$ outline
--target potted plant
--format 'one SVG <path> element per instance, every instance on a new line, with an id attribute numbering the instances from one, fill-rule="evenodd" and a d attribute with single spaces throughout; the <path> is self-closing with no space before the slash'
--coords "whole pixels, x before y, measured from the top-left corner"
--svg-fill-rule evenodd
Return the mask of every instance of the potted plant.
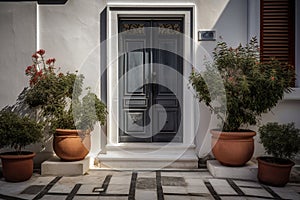
<path id="1" fill-rule="evenodd" d="M 284 92 L 291 92 L 290 85 L 294 77 L 294 70 L 291 66 L 285 65 L 274 59 L 269 62 L 263 63 L 259 61 L 259 52 L 256 38 L 254 36 L 249 43 L 244 46 L 240 45 L 235 49 L 227 46 L 226 42 L 219 42 L 213 52 L 213 62 L 206 62 L 206 70 L 203 72 L 191 72 L 190 81 L 195 89 L 200 102 L 204 102 L 217 117 L 220 121 L 218 128 L 210 131 L 212 135 L 212 151 L 217 160 L 223 165 L 234 166 L 242 166 L 251 159 L 254 149 L 253 137 L 256 133 L 250 130 L 242 129 L 242 126 L 257 124 L 262 113 L 267 112 L 277 104 L 278 100 L 282 99 Z"/>
<path id="2" fill-rule="evenodd" d="M 35 153 L 27 151 L 21 151 L 26 146 L 40 141 L 42 137 L 42 125 L 32 120 L 27 117 L 21 117 L 14 113 L 2 110 L 0 113 L 0 148 L 8 147 L 9 148 L 13 148 L 16 150 L 13 152 L 9 152 L 1 153 L 0 157 L 2 161 L 3 175 L 6 181 L 14 182 L 18 182 L 28 180 L 32 176 L 33 170 L 33 158 L 35 155 Z"/>
<path id="3" fill-rule="evenodd" d="M 78 75 L 75 73 L 57 73 L 55 67 L 55 59 L 53 58 L 46 60 L 44 56 L 45 52 L 44 50 L 40 50 L 32 55 L 33 62 L 32 66 L 28 66 L 25 72 L 30 78 L 30 86 L 26 93 L 25 101 L 31 108 L 39 108 L 42 115 L 46 120 L 46 130 L 54 134 L 53 147 L 56 154 L 59 157 L 63 160 L 71 161 L 82 160 L 89 153 L 90 147 L 90 133 L 94 128 L 95 122 L 100 121 L 101 125 L 105 125 L 107 112 L 105 104 L 93 93 L 92 93 L 88 87 L 85 94 L 83 94 L 83 83 L 84 77 L 82 74 Z M 81 94 L 84 97 L 80 98 Z"/>
<path id="4" fill-rule="evenodd" d="M 265 149 L 267 154 L 272 155 L 272 157 L 268 156 L 257 157 L 258 163 L 258 180 L 263 183 L 274 186 L 284 186 L 289 180 L 291 168 L 296 164 L 291 160 L 300 150 L 299 143 L 300 145 L 300 130 L 295 127 L 294 123 L 283 124 L 279 124 L 274 122 L 275 123 L 268 123 L 264 125 L 259 128 L 260 139 Z"/>

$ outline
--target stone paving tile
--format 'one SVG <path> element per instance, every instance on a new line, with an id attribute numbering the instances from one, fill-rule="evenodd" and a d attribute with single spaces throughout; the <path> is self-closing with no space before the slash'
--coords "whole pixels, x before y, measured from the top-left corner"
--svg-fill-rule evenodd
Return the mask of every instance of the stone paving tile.
<path id="1" fill-rule="evenodd" d="M 64 200 L 68 197 L 66 196 L 58 195 L 60 196 L 56 195 L 45 195 L 43 198 L 43 200 Z"/>
<path id="2" fill-rule="evenodd" d="M 246 186 L 251 187 L 256 187 L 261 188 L 261 186 L 258 182 L 246 181 L 234 180 L 235 184 L 239 186 L 244 186 L 248 187 Z"/>
<path id="3" fill-rule="evenodd" d="M 72 199 L 75 200 L 95 200 L 102 199 L 104 198 L 96 197 L 91 196 L 91 197 L 86 196 L 84 197 L 76 196 Z"/>
<path id="4" fill-rule="evenodd" d="M 172 172 L 162 171 L 161 174 L 161 176 L 165 176 L 178 177 L 182 177 L 182 174 L 179 172 Z"/>
<path id="5" fill-rule="evenodd" d="M 247 195 L 252 195 L 264 197 L 271 197 L 273 196 L 264 189 L 252 188 L 239 188 Z"/>
<path id="6" fill-rule="evenodd" d="M 149 177 L 143 178 L 145 177 L 139 177 L 138 175 L 137 179 L 136 188 L 139 189 L 146 189 L 144 190 L 154 189 L 152 190 L 156 189 L 156 178 Z"/>
<path id="7" fill-rule="evenodd" d="M 187 191 L 189 193 L 195 193 L 206 194 L 210 194 L 209 190 L 207 188 L 202 180 L 196 179 L 186 179 L 187 184 L 188 182 Z"/>
<path id="8" fill-rule="evenodd" d="M 121 176 L 121 177 L 113 175 L 110 181 L 110 184 L 123 184 L 130 185 L 131 179 L 131 175 L 129 176 Z"/>
<path id="9" fill-rule="evenodd" d="M 138 175 L 138 179 L 139 177 L 146 178 L 155 178 L 156 177 L 156 173 L 154 172 L 139 172 Z"/>
<path id="10" fill-rule="evenodd" d="M 215 190 L 218 194 L 235 194 L 235 195 L 237 194 L 234 189 L 230 186 L 226 180 L 220 179 L 209 179 L 209 181 L 212 185 Z"/>
<path id="11" fill-rule="evenodd" d="M 138 200 L 140 199 L 145 200 L 152 200 L 157 199 L 157 195 L 156 190 L 152 191 L 154 190 L 143 190 L 137 189 L 135 193 L 135 199 Z"/>
<path id="12" fill-rule="evenodd" d="M 93 189 L 96 187 L 101 187 L 101 186 L 100 184 L 94 185 L 96 184 L 83 184 L 85 185 L 81 185 L 81 186 L 77 192 L 77 194 L 97 194 L 100 192 L 93 192 Z"/>
<path id="13" fill-rule="evenodd" d="M 120 197 L 108 196 L 104 197 L 106 196 L 101 196 L 101 197 L 97 199 L 102 200 L 128 200 L 128 197 Z M 80 200 L 84 200 L 86 199 L 82 199 Z"/>
<path id="14" fill-rule="evenodd" d="M 130 185 L 122 184 L 109 184 L 108 188 L 107 189 L 106 193 L 111 194 L 128 194 L 129 192 Z"/>
<path id="15" fill-rule="evenodd" d="M 186 187 L 174 186 L 162 186 L 164 194 L 165 193 L 172 193 L 177 194 L 175 193 L 182 194 L 187 194 L 188 192 L 187 193 L 187 189 Z"/>
<path id="16" fill-rule="evenodd" d="M 214 200 L 214 198 L 210 196 L 183 196 L 169 195 L 165 195 L 164 198 L 166 200 Z"/>
<path id="17" fill-rule="evenodd" d="M 300 200 L 300 194 L 296 192 L 296 191 L 291 188 L 283 187 L 270 187 L 272 190 L 282 198 L 288 199 L 299 200 Z"/>
<path id="18" fill-rule="evenodd" d="M 161 184 L 164 186 L 185 186 L 188 184 L 184 181 L 186 180 L 182 177 L 176 177 L 166 176 L 162 176 L 161 179 Z"/>
<path id="19" fill-rule="evenodd" d="M 228 196 L 226 197 L 221 197 L 221 200 L 248 200 L 248 198 L 246 197 L 240 197 Z"/>

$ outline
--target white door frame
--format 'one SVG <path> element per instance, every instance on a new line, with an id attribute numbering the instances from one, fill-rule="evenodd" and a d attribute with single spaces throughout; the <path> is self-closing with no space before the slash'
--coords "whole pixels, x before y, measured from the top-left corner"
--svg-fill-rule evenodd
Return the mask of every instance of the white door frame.
<path id="1" fill-rule="evenodd" d="M 107 129 L 107 146 L 114 146 L 125 145 L 129 143 L 119 143 L 118 139 L 119 137 L 119 130 L 118 125 L 119 113 L 118 97 L 119 99 L 118 88 L 118 39 L 117 35 L 118 33 L 118 16 L 153 17 L 184 17 L 184 34 L 186 34 L 184 41 L 184 59 L 190 62 L 190 65 L 184 62 L 183 69 L 183 122 L 183 143 L 179 143 L 178 145 L 182 144 L 187 146 L 194 145 L 194 139 L 196 132 L 194 126 L 195 124 L 193 112 L 194 111 L 195 99 L 192 93 L 188 87 L 189 76 L 192 70 L 192 65 L 194 62 L 194 49 L 193 45 L 194 41 L 190 37 L 195 38 L 195 33 L 192 27 L 192 22 L 195 22 L 194 15 L 191 15 L 191 11 L 183 8 L 191 8 L 193 13 L 195 13 L 195 7 L 193 6 L 176 5 L 169 9 L 167 7 L 165 10 L 159 9 L 155 10 L 153 6 L 147 10 L 144 5 L 142 9 L 135 9 L 135 7 L 123 9 L 117 9 L 121 6 L 107 6 L 107 39 L 108 37 L 107 48 L 107 107 L 109 115 L 108 114 Z"/>

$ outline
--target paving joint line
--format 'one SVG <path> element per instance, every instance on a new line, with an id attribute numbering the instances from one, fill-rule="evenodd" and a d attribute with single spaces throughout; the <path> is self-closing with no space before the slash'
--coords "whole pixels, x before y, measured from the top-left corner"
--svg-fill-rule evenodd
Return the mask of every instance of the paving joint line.
<path id="1" fill-rule="evenodd" d="M 47 194 L 50 189 L 62 178 L 62 176 L 58 176 L 56 177 L 42 190 L 38 195 L 33 198 L 33 200 L 37 200 L 42 198 L 43 196 Z"/>
<path id="2" fill-rule="evenodd" d="M 130 187 L 129 191 L 128 200 L 134 200 L 135 198 L 135 193 L 136 187 L 137 177 L 138 173 L 136 172 L 132 172 Z"/>
<path id="3" fill-rule="evenodd" d="M 72 200 L 76 195 L 76 194 L 82 185 L 83 184 L 76 184 L 73 188 L 72 190 L 68 195 L 66 199 L 67 200 Z"/>
<path id="4" fill-rule="evenodd" d="M 164 196 L 161 180 L 161 173 L 160 171 L 156 171 L 156 181 L 157 195 L 157 199 L 160 200 L 164 200 Z"/>
<path id="5" fill-rule="evenodd" d="M 219 196 L 215 190 L 212 185 L 208 180 L 204 180 L 204 183 L 207 188 L 208 189 L 210 193 L 213 197 L 215 200 L 221 200 L 220 196 Z"/>
<path id="6" fill-rule="evenodd" d="M 230 179 L 226 179 L 226 180 L 228 183 L 234 190 L 238 195 L 245 195 L 245 193 L 240 189 L 238 185 L 237 186 L 235 182 L 234 184 L 234 181 Z"/>
<path id="7" fill-rule="evenodd" d="M 262 185 L 263 188 L 276 199 L 284 199 L 282 198 L 274 191 L 269 187 L 265 185 Z"/>
<path id="8" fill-rule="evenodd" d="M 106 193 L 106 191 L 109 185 L 110 181 L 112 177 L 112 175 L 110 174 L 106 176 L 105 179 L 102 184 L 103 191 L 100 191 L 100 194 Z"/>

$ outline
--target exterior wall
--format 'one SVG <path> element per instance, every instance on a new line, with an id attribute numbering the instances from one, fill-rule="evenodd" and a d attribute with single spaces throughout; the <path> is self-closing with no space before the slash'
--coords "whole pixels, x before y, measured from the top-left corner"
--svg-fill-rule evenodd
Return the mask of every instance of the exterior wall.
<path id="1" fill-rule="evenodd" d="M 0 104 L 0 108 L 1 108 L 9 104 L 13 104 L 19 93 L 23 90 L 24 86 L 28 83 L 24 72 L 26 67 L 31 64 L 31 56 L 33 51 L 34 53 L 36 46 L 36 3 L 6 3 L 0 2 L 0 42 L 1 46 L 0 51 L 0 97 L 1 95 Z"/>
<path id="2" fill-rule="evenodd" d="M 198 30 L 211 29 L 216 30 L 217 41 L 221 39 L 236 47 L 239 43 L 246 43 L 250 37 L 259 34 L 259 0 L 184 0 L 151 0 L 141 1 L 135 0 L 121 1 L 111 0 L 107 2 L 99 0 L 70 0 L 64 5 L 37 5 L 33 3 L 16 2 L 12 3 L 0 3 L 0 40 L 1 44 L 0 55 L 0 93 L 1 97 L 0 102 L 1 108 L 8 104 L 13 104 L 17 96 L 28 82 L 24 74 L 25 67 L 31 63 L 31 54 L 37 49 L 42 48 L 46 50 L 47 56 L 55 57 L 57 61 L 57 66 L 61 66 L 62 72 L 77 70 L 86 76 L 86 85 L 90 85 L 94 91 L 99 93 L 100 83 L 100 51 L 100 15 L 107 3 L 111 5 L 122 4 L 126 6 L 149 5 L 165 7 L 169 5 L 175 6 L 186 5 L 195 6 L 195 16 L 194 35 L 196 36 Z M 263 123 L 270 121 L 289 122 L 293 120 L 300 129 L 300 120 L 298 116 L 300 108 L 300 92 L 296 90 L 295 95 L 290 95 L 289 99 L 297 100 L 284 100 L 271 112 L 263 116 Z M 205 106 L 200 105 L 199 110 L 200 115 L 196 112 L 195 117 L 199 119 L 199 127 L 195 141 L 197 145 L 197 153 L 200 158 L 206 155 L 210 152 L 210 136 L 208 132 L 210 120 L 210 114 Z M 211 52 L 216 45 L 216 41 L 198 42 L 195 36 L 195 63 L 200 62 L 202 51 Z M 92 135 L 92 148 L 91 155 L 96 156 L 101 149 L 101 135 L 99 125 Z M 260 144 L 256 145 L 255 155 L 263 154 L 263 149 Z M 299 13 L 298 15 L 298 32 L 299 30 Z M 300 69 L 299 61 L 296 69 Z M 199 107 L 195 102 L 194 108 Z"/>

